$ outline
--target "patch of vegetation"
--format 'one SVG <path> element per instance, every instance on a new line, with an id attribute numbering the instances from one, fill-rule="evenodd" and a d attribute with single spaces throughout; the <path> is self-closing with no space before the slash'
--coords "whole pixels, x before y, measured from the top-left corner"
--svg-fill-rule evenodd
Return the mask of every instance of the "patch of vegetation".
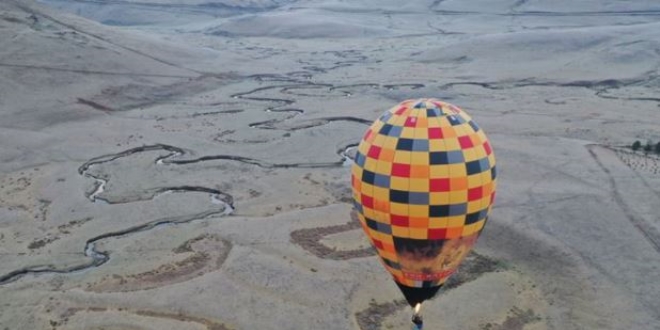
<path id="1" fill-rule="evenodd" d="M 633 151 L 636 151 L 640 149 L 641 147 L 641 142 L 638 140 L 634 142 L 631 147 Z"/>
<path id="2" fill-rule="evenodd" d="M 648 154 L 653 152 L 659 155 L 660 155 L 660 141 L 654 144 L 651 140 L 647 140 L 646 144 L 644 145 L 638 140 L 637 140 L 629 147 L 634 151 L 643 150 L 645 154 Z"/>

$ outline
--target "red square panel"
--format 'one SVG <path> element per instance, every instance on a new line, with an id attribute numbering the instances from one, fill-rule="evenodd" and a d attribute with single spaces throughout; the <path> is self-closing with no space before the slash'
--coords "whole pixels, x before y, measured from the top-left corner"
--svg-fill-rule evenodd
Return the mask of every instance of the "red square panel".
<path id="1" fill-rule="evenodd" d="M 462 136 L 458 138 L 461 148 L 464 149 L 473 147 L 473 144 L 471 138 L 468 136 Z"/>
<path id="2" fill-rule="evenodd" d="M 374 202 L 372 197 L 368 196 L 363 194 L 361 197 L 361 201 L 364 207 L 370 208 L 373 209 Z"/>
<path id="3" fill-rule="evenodd" d="M 393 176 L 404 177 L 410 177 L 410 165 L 397 163 L 393 163 L 392 168 L 392 174 Z"/>
<path id="4" fill-rule="evenodd" d="M 433 192 L 446 192 L 450 190 L 450 179 L 446 178 L 441 178 L 439 179 L 431 179 L 430 182 L 430 191 Z"/>
<path id="5" fill-rule="evenodd" d="M 482 187 L 477 187 L 468 190 L 468 200 L 471 201 L 477 200 L 482 198 L 483 196 L 483 191 Z"/>
<path id="6" fill-rule="evenodd" d="M 428 232 L 428 239 L 445 239 L 447 230 L 446 228 L 439 229 L 433 228 L 435 229 L 429 229 Z"/>
<path id="7" fill-rule="evenodd" d="M 488 141 L 486 141 L 483 143 L 483 147 L 487 155 L 490 155 L 492 152 L 492 150 Z"/>
<path id="8" fill-rule="evenodd" d="M 393 225 L 405 227 L 409 226 L 409 217 L 405 216 L 391 214 L 391 224 Z"/>
<path id="9" fill-rule="evenodd" d="M 377 146 L 371 146 L 368 152 L 368 157 L 376 159 L 379 159 L 381 148 Z"/>
<path id="10" fill-rule="evenodd" d="M 438 127 L 431 127 L 433 128 L 428 128 L 428 135 L 430 139 L 440 139 L 444 137 L 442 133 L 442 129 Z"/>
<path id="11" fill-rule="evenodd" d="M 401 115 L 405 112 L 407 108 L 404 106 L 400 107 L 395 113 L 395 114 L 400 115 Z"/>
<path id="12" fill-rule="evenodd" d="M 381 241 L 376 239 L 374 239 L 373 242 L 375 247 L 381 250 L 385 249 L 384 248 L 384 247 Z"/>
<path id="13" fill-rule="evenodd" d="M 415 127 L 417 123 L 417 118 L 415 117 L 407 117 L 404 125 L 407 127 Z"/>

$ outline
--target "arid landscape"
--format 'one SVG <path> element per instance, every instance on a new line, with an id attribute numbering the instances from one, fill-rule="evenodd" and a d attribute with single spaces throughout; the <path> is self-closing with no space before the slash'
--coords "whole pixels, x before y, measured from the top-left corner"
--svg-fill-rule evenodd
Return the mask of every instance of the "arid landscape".
<path id="1" fill-rule="evenodd" d="M 0 5 L 0 330 L 333 329 L 373 330 L 410 328 L 410 311 L 398 289 L 379 262 L 351 212 L 350 165 L 356 146 L 370 122 L 403 99 L 434 97 L 463 107 L 488 134 L 498 159 L 498 197 L 490 219 L 473 253 L 435 299 L 424 304 L 424 319 L 428 329 L 520 330 L 569 329 L 660 329 L 660 176 L 657 155 L 631 150 L 630 141 L 660 140 L 660 3 L 652 1 L 596 0 L 354 1 L 332 0 L 1 0 Z"/>

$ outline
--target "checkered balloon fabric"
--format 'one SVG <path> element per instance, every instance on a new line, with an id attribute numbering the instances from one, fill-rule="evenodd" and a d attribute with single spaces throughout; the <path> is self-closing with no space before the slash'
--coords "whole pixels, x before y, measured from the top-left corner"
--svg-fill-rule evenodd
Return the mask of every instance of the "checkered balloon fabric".
<path id="1" fill-rule="evenodd" d="M 386 268 L 400 284 L 412 287 L 431 287 L 440 285 L 446 281 L 471 249 L 487 220 L 495 195 L 496 175 L 495 158 L 490 144 L 483 130 L 459 107 L 434 99 L 406 100 L 387 111 L 370 126 L 359 145 L 352 171 L 352 185 L 355 208 L 363 228 Z"/>

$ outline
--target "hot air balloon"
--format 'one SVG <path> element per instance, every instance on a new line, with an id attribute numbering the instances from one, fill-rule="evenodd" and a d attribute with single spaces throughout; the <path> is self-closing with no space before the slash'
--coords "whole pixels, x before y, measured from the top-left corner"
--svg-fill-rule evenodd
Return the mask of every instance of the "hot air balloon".
<path id="1" fill-rule="evenodd" d="M 458 267 L 474 245 L 487 220 L 495 197 L 496 179 L 495 157 L 490 142 L 482 129 L 462 110 L 456 106 L 434 99 L 405 100 L 388 110 L 369 127 L 359 145 L 352 169 L 351 180 L 355 209 L 364 231 L 377 252 L 384 267 L 389 271 L 411 307 L 415 308 L 413 321 L 420 330 L 422 322 L 419 310 L 422 302 L 433 297 Z"/>

